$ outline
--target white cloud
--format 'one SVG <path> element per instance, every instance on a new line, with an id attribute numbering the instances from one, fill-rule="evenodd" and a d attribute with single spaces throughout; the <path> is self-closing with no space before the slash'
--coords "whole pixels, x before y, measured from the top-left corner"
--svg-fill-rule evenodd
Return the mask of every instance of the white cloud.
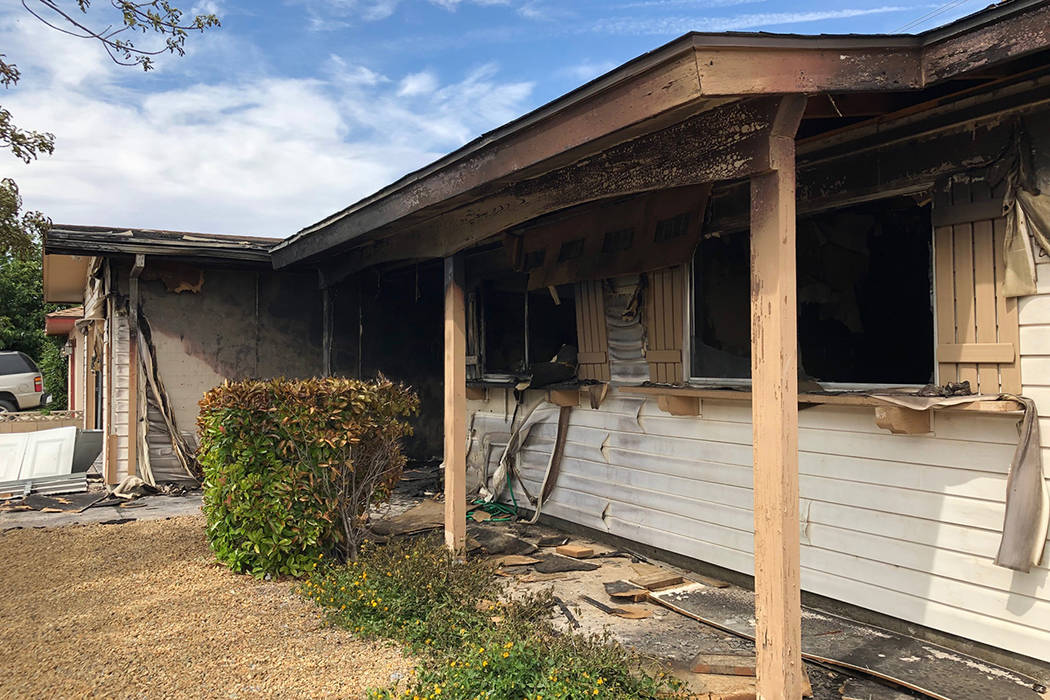
<path id="1" fill-rule="evenodd" d="M 291 79 L 261 69 L 220 82 L 172 85 L 172 80 L 149 83 L 136 71 L 111 65 L 99 48 L 87 42 L 56 41 L 30 27 L 0 20 L 0 41 L 25 71 L 23 84 L 3 95 L 19 126 L 56 133 L 56 153 L 25 167 L 8 155 L 3 175 L 17 178 L 29 208 L 40 209 L 56 222 L 285 236 L 344 207 L 483 132 L 521 114 L 527 108 L 533 84 L 501 82 L 495 65 L 481 66 L 455 82 L 443 82 L 431 73 L 392 78 L 332 56 L 318 79 Z"/>
<path id="2" fill-rule="evenodd" d="M 458 6 L 466 1 L 479 6 L 496 6 L 509 5 L 511 0 L 428 0 L 433 4 L 443 8 L 447 10 L 454 11 Z"/>
<path id="3" fill-rule="evenodd" d="M 573 13 L 565 7 L 540 0 L 528 0 L 519 6 L 517 11 L 520 16 L 526 19 L 544 22 L 550 22 L 567 19 L 573 16 Z"/>
<path id="4" fill-rule="evenodd" d="M 895 6 L 884 6 L 873 8 L 851 8 L 831 10 L 745 14 L 725 17 L 662 17 L 646 18 L 632 17 L 601 19 L 582 31 L 624 35 L 675 35 L 693 31 L 717 32 L 752 29 L 762 27 L 840 19 L 913 10 L 915 7 Z"/>
<path id="5" fill-rule="evenodd" d="M 437 77 L 432 73 L 428 71 L 423 71 L 416 73 L 407 75 L 400 81 L 400 85 L 397 95 L 403 97 L 410 97 L 429 94 L 435 91 L 439 85 Z"/>
<path id="6" fill-rule="evenodd" d="M 192 16 L 204 14 L 208 14 L 221 15 L 223 10 L 223 4 L 222 0 L 200 0 L 194 4 L 188 14 Z"/>
<path id="7" fill-rule="evenodd" d="M 615 68 L 618 64 L 612 61 L 585 61 L 581 63 L 565 67 L 558 71 L 559 74 L 574 80 L 581 82 L 587 82 Z"/>
<path id="8" fill-rule="evenodd" d="M 344 28 L 358 20 L 369 22 L 384 20 L 392 16 L 401 4 L 401 0 L 295 0 L 306 7 L 309 28 L 315 30 L 328 30 Z M 511 0 L 428 0 L 431 4 L 451 12 L 456 11 L 460 5 L 467 4 L 482 6 L 496 6 L 509 5 Z"/>

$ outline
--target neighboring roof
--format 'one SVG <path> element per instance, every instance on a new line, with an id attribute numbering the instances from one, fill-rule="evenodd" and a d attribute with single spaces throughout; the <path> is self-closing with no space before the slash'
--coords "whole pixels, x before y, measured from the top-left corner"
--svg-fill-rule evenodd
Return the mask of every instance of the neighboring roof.
<path id="1" fill-rule="evenodd" d="M 220 261 L 270 262 L 270 247 L 282 239 L 274 238 L 143 229 L 124 229 L 94 226 L 54 225 L 44 236 L 44 254 L 49 255 L 126 255 L 141 254 Z"/>
<path id="2" fill-rule="evenodd" d="M 57 311 L 46 314 L 45 321 L 45 331 L 47 335 L 63 336 L 71 333 L 75 327 L 75 321 L 84 317 L 84 306 L 77 306 L 71 308 Z"/>
<path id="3" fill-rule="evenodd" d="M 940 28 L 916 35 L 802 35 L 751 33 L 690 33 L 626 64 L 507 124 L 485 134 L 444 157 L 282 241 L 273 247 L 273 263 L 278 268 L 299 262 L 316 262 L 334 250 L 369 239 L 373 233 L 397 222 L 417 224 L 444 211 L 469 204 L 482 188 L 538 175 L 557 163 L 589 156 L 610 140 L 631 138 L 642 129 L 657 129 L 682 118 L 744 97 L 765 94 L 839 92 L 919 89 L 973 70 L 1050 46 L 1050 0 L 1007 0 Z"/>
<path id="4" fill-rule="evenodd" d="M 56 311 L 46 314 L 46 318 L 51 319 L 59 319 L 68 318 L 79 319 L 83 317 L 84 313 L 84 306 L 77 306 L 66 309 Z"/>

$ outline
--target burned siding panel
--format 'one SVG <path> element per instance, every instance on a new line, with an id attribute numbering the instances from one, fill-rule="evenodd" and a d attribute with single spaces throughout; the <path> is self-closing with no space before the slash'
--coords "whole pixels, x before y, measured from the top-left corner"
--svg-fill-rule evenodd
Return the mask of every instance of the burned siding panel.
<path id="1" fill-rule="evenodd" d="M 649 381 L 649 369 L 644 350 L 645 328 L 642 323 L 640 296 L 641 277 L 636 275 L 606 280 L 603 285 L 605 318 L 608 335 L 609 359 L 612 382 L 620 384 L 639 384 Z"/>

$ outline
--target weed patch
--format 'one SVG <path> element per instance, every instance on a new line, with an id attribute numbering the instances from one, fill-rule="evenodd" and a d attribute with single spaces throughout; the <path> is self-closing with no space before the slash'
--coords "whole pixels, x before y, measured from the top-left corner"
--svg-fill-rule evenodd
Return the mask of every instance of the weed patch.
<path id="1" fill-rule="evenodd" d="M 510 599 L 491 566 L 483 562 L 455 562 L 436 539 L 425 538 L 364 547 L 359 561 L 344 566 L 320 566 L 300 587 L 300 592 L 326 609 L 329 621 L 366 638 L 390 638 L 405 644 L 422 659 L 407 690 L 376 689 L 371 698 L 490 698 L 511 700 L 553 698 L 658 698 L 677 693 L 677 682 L 661 674 L 649 674 L 642 669 L 637 658 L 607 637 L 558 633 L 550 622 L 554 599 L 547 593 Z"/>

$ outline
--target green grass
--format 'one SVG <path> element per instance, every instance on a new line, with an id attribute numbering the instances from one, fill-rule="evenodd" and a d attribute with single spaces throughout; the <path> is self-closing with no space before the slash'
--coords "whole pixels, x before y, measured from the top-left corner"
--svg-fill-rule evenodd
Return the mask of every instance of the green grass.
<path id="1" fill-rule="evenodd" d="M 677 682 L 663 674 L 644 671 L 638 658 L 607 637 L 558 633 L 550 622 L 554 601 L 550 593 L 509 598 L 504 584 L 495 577 L 491 566 L 481 561 L 455 562 L 437 540 L 425 538 L 364 547 L 360 561 L 349 565 L 321 565 L 299 587 L 301 593 L 326 609 L 329 621 L 367 639 L 393 639 L 405 645 L 421 659 L 408 688 L 373 689 L 371 698 L 487 698 L 512 700 L 554 698 L 665 698 L 678 692 Z"/>

